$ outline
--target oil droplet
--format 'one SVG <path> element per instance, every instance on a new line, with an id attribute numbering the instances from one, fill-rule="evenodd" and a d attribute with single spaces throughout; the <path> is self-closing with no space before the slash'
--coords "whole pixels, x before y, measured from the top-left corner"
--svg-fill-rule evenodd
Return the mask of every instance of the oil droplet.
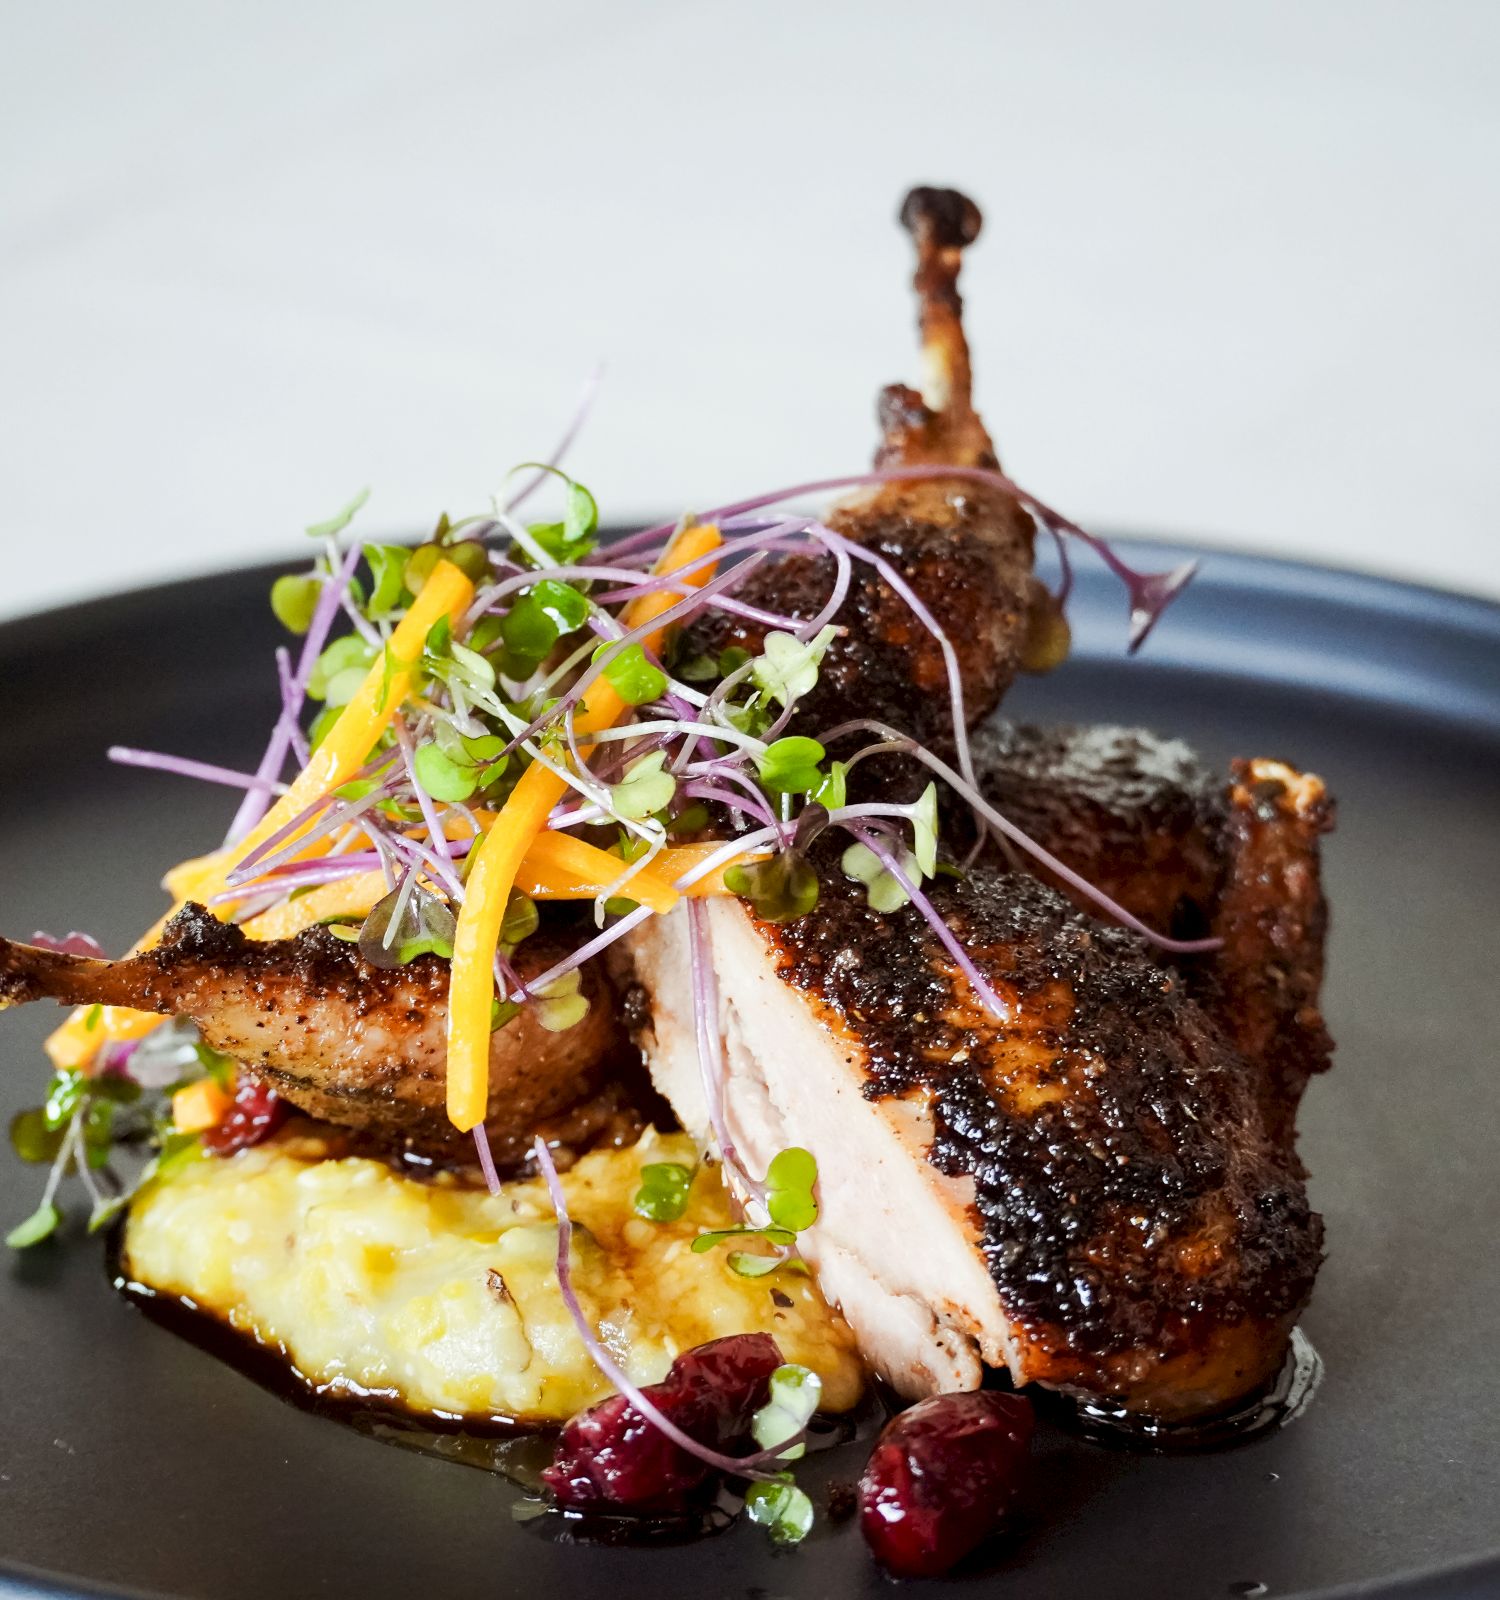
<path id="1" fill-rule="evenodd" d="M 1248 1600 L 1267 1595 L 1269 1591 L 1264 1583 L 1254 1580 L 1246 1580 L 1230 1584 L 1228 1591 L 1230 1595 Z"/>
<path id="2" fill-rule="evenodd" d="M 1266 1481 L 1274 1483 L 1280 1481 L 1280 1474 L 1276 1472 L 1272 1471 L 1266 1474 Z"/>

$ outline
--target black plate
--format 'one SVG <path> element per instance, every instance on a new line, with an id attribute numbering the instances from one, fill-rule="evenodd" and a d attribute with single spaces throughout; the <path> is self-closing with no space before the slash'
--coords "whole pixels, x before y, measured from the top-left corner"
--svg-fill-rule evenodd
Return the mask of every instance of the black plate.
<path id="1" fill-rule="evenodd" d="M 1329 1258 L 1305 1323 L 1328 1375 L 1308 1415 L 1277 1435 L 1210 1458 L 1141 1458 L 1048 1436 L 1038 1464 L 1034 1529 L 952 1590 L 1029 1597 L 1215 1597 L 1255 1591 L 1464 1596 L 1500 1593 L 1500 1092 L 1496 909 L 1500 902 L 1500 607 L 1347 575 L 1215 553 L 1137 662 L 1124 661 L 1120 591 L 1088 568 L 1075 601 L 1076 657 L 1058 676 L 1022 686 L 1008 709 L 1034 717 L 1133 721 L 1187 736 L 1210 755 L 1277 753 L 1324 773 L 1342 804 L 1327 866 L 1336 919 L 1327 999 L 1339 1064 L 1307 1097 L 1302 1145 L 1328 1225 Z M 851 1527 L 819 1530 L 799 1552 L 779 1555 L 748 1525 L 694 1546 L 652 1551 L 558 1546 L 511 1519 L 512 1490 L 499 1478 L 387 1447 L 287 1405 L 142 1317 L 107 1288 L 98 1244 L 46 1245 L 4 1266 L 0 1470 L 0 1593 L 83 1593 L 266 1600 L 313 1595 L 845 1596 L 887 1593 Z M 226 575 L 76 607 L 0 627 L 6 725 L 0 803 L 5 865 L 0 922 L 9 934 L 80 927 L 121 948 L 158 909 L 161 868 L 218 842 L 233 800 L 193 783 L 106 766 L 107 742 L 139 743 L 242 766 L 253 762 L 273 704 L 265 571 Z M 3 1019 L 3 1112 L 36 1097 L 42 1035 L 56 1016 L 36 1010 Z M 36 1172 L 0 1160 L 0 1215 L 17 1220 L 35 1204 Z M 1140 557 L 1165 566 L 1182 551 L 1141 546 Z M 851 1457 L 821 1470 L 853 1473 Z"/>

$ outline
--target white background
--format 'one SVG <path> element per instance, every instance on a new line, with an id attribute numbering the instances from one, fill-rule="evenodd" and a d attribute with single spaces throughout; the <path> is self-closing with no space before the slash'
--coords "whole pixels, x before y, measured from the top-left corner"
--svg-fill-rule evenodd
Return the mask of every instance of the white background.
<path id="1" fill-rule="evenodd" d="M 989 3 L 390 3 L 2 0 L 0 21 L 0 611 L 13 612 L 161 577 L 298 552 L 300 528 L 372 483 L 365 532 L 417 532 L 441 509 L 479 509 L 511 463 L 549 448 L 597 361 L 609 375 L 573 464 L 615 521 L 677 511 L 864 464 L 878 385 L 916 374 L 896 201 L 913 180 L 959 184 L 981 201 L 989 223 L 966 279 L 981 401 L 1009 469 L 1044 498 L 1082 519 L 1300 555 L 1500 595 L 1496 374 L 1500 361 L 1500 6 L 1482 0 Z"/>

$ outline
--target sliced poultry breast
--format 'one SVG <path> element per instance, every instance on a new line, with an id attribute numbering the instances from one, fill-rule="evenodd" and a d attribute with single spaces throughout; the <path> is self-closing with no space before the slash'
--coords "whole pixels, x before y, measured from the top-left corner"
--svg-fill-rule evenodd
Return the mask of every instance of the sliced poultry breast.
<path id="1" fill-rule="evenodd" d="M 764 923 L 739 902 L 717 902 L 706 916 L 727 1068 L 723 1097 L 728 1130 L 753 1171 L 790 1143 L 810 1147 L 819 1161 L 821 1214 L 802 1247 L 879 1370 L 907 1395 L 976 1386 L 984 1364 L 1166 1418 L 1215 1411 L 1257 1387 L 1276 1369 L 1317 1267 L 1321 1234 L 1291 1152 L 1272 1138 L 1258 1110 L 1256 1073 L 1175 975 L 1136 936 L 1095 923 L 1031 876 L 984 867 L 932 891 L 935 906 L 1012 1013 L 1002 1025 L 986 1011 L 914 907 L 882 916 L 840 875 L 836 851 L 819 861 L 823 892 L 814 912 L 782 927 Z M 650 922 L 635 938 L 636 971 L 651 1000 L 645 1043 L 655 1079 L 689 1129 L 707 1139 L 707 1117 L 694 1032 L 689 921 L 677 914 Z"/>

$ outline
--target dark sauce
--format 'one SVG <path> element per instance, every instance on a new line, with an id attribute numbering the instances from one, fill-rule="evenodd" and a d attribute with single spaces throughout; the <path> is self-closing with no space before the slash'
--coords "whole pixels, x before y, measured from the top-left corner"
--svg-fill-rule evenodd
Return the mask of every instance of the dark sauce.
<path id="1" fill-rule="evenodd" d="M 1121 1409 L 1099 1402 L 1067 1401 L 1055 1410 L 1049 1405 L 1049 1413 L 1064 1426 L 1097 1444 L 1155 1454 L 1197 1453 L 1228 1448 L 1274 1432 L 1296 1420 L 1309 1408 L 1325 1371 L 1321 1357 L 1300 1327 L 1293 1331 L 1282 1367 L 1270 1385 L 1234 1410 L 1206 1419 L 1185 1423 L 1129 1415 Z"/>
<path id="2" fill-rule="evenodd" d="M 106 1269 L 113 1287 L 153 1322 L 228 1365 L 282 1401 L 387 1445 L 498 1475 L 522 1492 L 511 1508 L 514 1519 L 530 1533 L 560 1543 L 654 1546 L 685 1544 L 724 1531 L 735 1523 L 744 1501 L 727 1486 L 689 1515 L 646 1518 L 561 1511 L 544 1498 L 540 1473 L 552 1462 L 558 1427 L 501 1416 L 482 1418 L 411 1410 L 397 1393 L 319 1384 L 307 1377 L 281 1348 L 232 1327 L 188 1298 L 161 1293 L 133 1278 L 125 1261 L 123 1219 L 110 1229 L 106 1245 Z M 807 1450 L 809 1456 L 843 1446 L 869 1445 L 896 1408 L 885 1388 L 872 1380 L 858 1406 L 849 1414 L 816 1416 L 808 1429 Z"/>
<path id="3" fill-rule="evenodd" d="M 384 1444 L 503 1477 L 521 1493 L 511 1506 L 514 1520 L 530 1534 L 553 1542 L 645 1547 L 679 1546 L 724 1532 L 737 1521 L 744 1499 L 721 1482 L 714 1497 L 689 1514 L 646 1518 L 561 1510 L 546 1500 L 540 1474 L 552 1460 L 558 1429 L 501 1416 L 484 1418 L 412 1411 L 395 1392 L 318 1385 L 301 1372 L 282 1349 L 233 1328 L 186 1297 L 161 1294 L 130 1276 L 123 1257 L 123 1219 L 109 1231 L 105 1260 L 112 1285 L 152 1321 L 222 1361 L 281 1400 Z M 1206 1452 L 1235 1446 L 1263 1436 L 1296 1420 L 1311 1405 L 1324 1367 L 1310 1340 L 1297 1328 L 1280 1371 L 1270 1387 L 1231 1413 L 1186 1425 L 1130 1416 L 1121 1409 L 1033 1389 L 1023 1390 L 1042 1414 L 1065 1432 L 1096 1445 L 1151 1454 Z M 872 1378 L 859 1405 L 851 1413 L 815 1417 L 808 1432 L 808 1455 L 859 1446 L 849 1474 L 857 1477 L 872 1442 L 902 1404 L 885 1385 Z M 1010 1389 L 1006 1374 L 991 1372 L 986 1383 Z"/>

